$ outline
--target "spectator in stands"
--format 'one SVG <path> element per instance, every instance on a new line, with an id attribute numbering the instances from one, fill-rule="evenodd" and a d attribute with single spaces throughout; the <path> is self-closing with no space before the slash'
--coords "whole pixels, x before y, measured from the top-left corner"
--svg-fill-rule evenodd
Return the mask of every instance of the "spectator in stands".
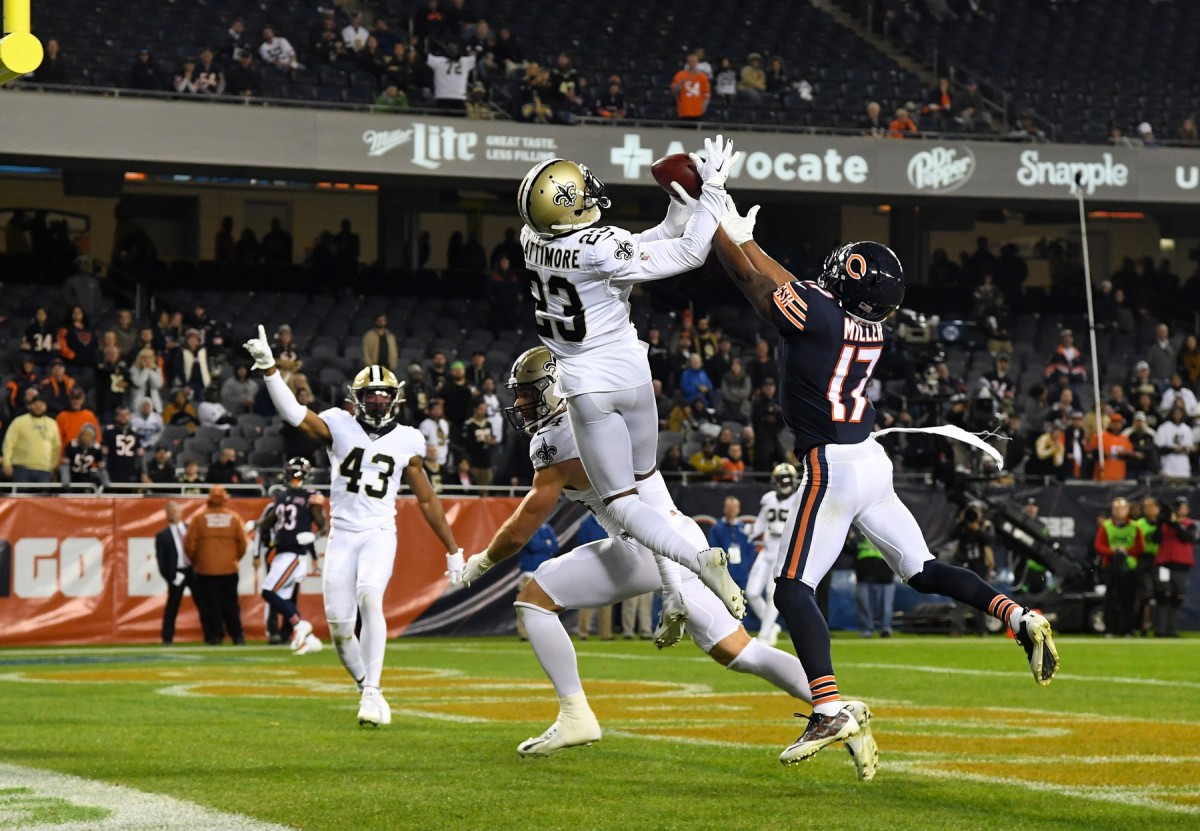
<path id="1" fill-rule="evenodd" d="M 1120 481 L 1127 478 L 1127 462 L 1133 452 L 1133 446 L 1128 436 L 1122 433 L 1126 423 L 1120 413 L 1112 413 L 1108 418 L 1108 423 L 1105 430 L 1091 437 L 1086 446 L 1086 450 L 1094 460 L 1101 452 L 1104 457 L 1104 467 L 1102 472 L 1099 464 L 1095 464 L 1093 478 L 1097 480 L 1110 481 Z"/>
<path id="2" fill-rule="evenodd" d="M 157 445 L 152 457 L 147 459 L 145 470 L 142 476 L 142 482 L 149 484 L 172 484 L 176 482 L 176 476 L 175 467 L 172 461 L 170 448 L 164 445 Z M 167 489 L 159 491 L 165 493 L 175 493 L 175 489 Z"/>
<path id="3" fill-rule="evenodd" d="M 474 403 L 471 417 L 463 424 L 462 435 L 465 457 L 469 463 L 470 473 L 476 484 L 485 486 L 492 484 L 493 475 L 492 468 L 493 451 L 499 441 L 488 418 L 488 404 L 482 399 L 477 399 Z"/>
<path id="4" fill-rule="evenodd" d="M 783 454 L 778 441 L 778 435 L 784 426 L 781 406 L 778 399 L 776 380 L 772 377 L 764 379 L 752 402 L 752 413 L 753 429 L 757 439 L 756 453 L 754 459 L 755 469 L 760 472 L 770 472 L 777 463 L 783 460 Z"/>
<path id="5" fill-rule="evenodd" d="M 71 389 L 68 407 L 56 414 L 55 419 L 60 435 L 60 445 L 64 447 L 76 438 L 84 425 L 88 424 L 92 425 L 97 435 L 99 435 L 100 427 L 98 418 L 92 410 L 86 407 L 86 394 L 82 388 L 76 386 Z"/>
<path id="6" fill-rule="evenodd" d="M 994 368 L 983 375 L 983 379 L 986 381 L 994 399 L 1000 403 L 1005 413 L 1011 412 L 1017 389 L 1016 379 L 1009 373 L 1010 359 L 1008 353 L 1001 352 L 994 358 Z"/>
<path id="7" fill-rule="evenodd" d="M 76 381 L 66 373 L 63 361 L 56 357 L 51 363 L 49 375 L 40 382 L 39 392 L 47 406 L 48 413 L 53 417 L 68 407 L 71 392 L 76 388 Z"/>
<path id="8" fill-rule="evenodd" d="M 58 328 L 50 323 L 47 311 L 44 307 L 38 307 L 30 324 L 25 330 L 21 343 L 21 350 L 32 358 L 37 367 L 41 370 L 45 370 L 55 357 L 60 357 L 60 346 L 58 338 Z"/>
<path id="9" fill-rule="evenodd" d="M 338 275 L 343 278 L 352 278 L 356 275 L 361 251 L 360 239 L 359 235 L 353 232 L 351 221 L 344 217 L 340 222 L 338 234 L 334 235 L 333 240 L 336 250 L 335 265 Z"/>
<path id="10" fill-rule="evenodd" d="M 436 445 L 427 445 L 423 463 L 424 470 L 435 492 L 441 494 L 443 486 L 443 477 L 447 472 L 437 463 L 437 449 Z"/>
<path id="11" fill-rule="evenodd" d="M 472 353 L 470 365 L 467 369 L 466 375 L 468 384 L 477 389 L 482 389 L 485 380 L 491 379 L 493 376 L 486 366 L 486 355 L 482 350 L 477 350 Z"/>
<path id="12" fill-rule="evenodd" d="M 140 481 L 144 455 L 144 450 L 137 432 L 133 429 L 129 409 L 121 405 L 114 413 L 112 423 L 106 424 L 103 431 L 103 459 L 101 466 L 109 483 L 132 484 Z"/>
<path id="13" fill-rule="evenodd" d="M 261 94 L 262 86 L 261 77 L 253 65 L 253 55 L 247 47 L 238 51 L 235 55 L 236 63 L 229 70 L 226 75 L 226 92 L 231 95 L 246 97 L 255 97 Z"/>
<path id="14" fill-rule="evenodd" d="M 345 45 L 338 31 L 333 16 L 324 18 L 323 27 L 313 37 L 310 48 L 310 55 L 315 62 L 331 65 L 337 64 L 346 53 Z"/>
<path id="15" fill-rule="evenodd" d="M 886 123 L 881 114 L 881 105 L 876 101 L 871 101 L 867 103 L 866 111 L 866 115 L 862 124 L 862 129 L 865 134 L 875 138 L 882 138 L 888 135 L 889 125 Z"/>
<path id="16" fill-rule="evenodd" d="M 473 400 L 478 392 L 471 387 L 466 378 L 465 365 L 462 361 L 454 361 L 450 366 L 450 375 L 438 393 L 444 402 L 445 415 L 450 425 L 452 436 L 460 436 L 463 424 L 472 416 Z"/>
<path id="17" fill-rule="evenodd" d="M 1195 392 L 1200 388 L 1200 339 L 1195 335 L 1188 334 L 1186 337 L 1177 357 L 1177 368 L 1183 379 L 1184 384 Z"/>
<path id="18" fill-rule="evenodd" d="M 157 355 L 151 347 L 144 347 L 137 354 L 133 364 L 128 373 L 128 392 L 131 401 L 144 398 L 150 401 L 155 412 L 161 412 L 163 407 L 160 391 L 164 385 L 164 377 Z"/>
<path id="19" fill-rule="evenodd" d="M 682 400 L 682 396 L 677 394 L 677 404 L 670 414 L 668 422 L 668 428 L 676 432 L 680 432 L 684 439 L 689 441 L 697 439 L 703 435 L 712 435 L 720 430 L 717 426 L 719 421 L 718 414 L 704 403 L 703 399 L 697 397 L 689 407 Z"/>
<path id="20" fill-rule="evenodd" d="M 189 458 L 185 463 L 183 471 L 176 477 L 176 483 L 189 486 L 180 489 L 176 492 L 185 495 L 197 495 L 205 493 L 208 489 L 197 460 Z"/>
<path id="21" fill-rule="evenodd" d="M 155 445 L 158 441 L 165 428 L 162 416 L 155 410 L 153 404 L 149 398 L 142 398 L 136 406 L 136 414 L 131 418 L 130 426 L 137 435 L 142 446 L 147 447 Z"/>
<path id="22" fill-rule="evenodd" d="M 1073 332 L 1069 329 L 1063 329 L 1060 333 L 1059 343 L 1049 358 L 1044 369 L 1044 377 L 1050 387 L 1060 389 L 1069 385 L 1077 399 L 1083 384 L 1087 382 L 1088 374 L 1081 350 L 1074 345 Z"/>
<path id="23" fill-rule="evenodd" d="M 1149 366 L 1151 380 L 1158 384 L 1162 384 L 1175 372 L 1178 362 L 1175 348 L 1172 342 L 1168 326 L 1160 323 L 1155 327 L 1155 341 L 1148 347 L 1145 359 Z"/>
<path id="24" fill-rule="evenodd" d="M 27 354 L 22 358 L 22 364 L 13 375 L 6 381 L 5 390 L 5 401 L 8 407 L 8 417 L 10 418 L 25 411 L 24 401 L 27 391 L 32 390 L 36 391 L 40 384 L 40 375 L 32 357 Z"/>
<path id="25" fill-rule="evenodd" d="M 172 87 L 175 92 L 183 94 L 199 94 L 197 66 L 194 58 L 188 57 L 179 71 L 175 73 L 172 83 Z"/>
<path id="26" fill-rule="evenodd" d="M 1124 135 L 1122 129 L 1119 125 L 1114 123 L 1110 127 L 1108 139 L 1108 143 L 1113 146 L 1122 147 L 1136 147 L 1141 146 L 1141 140 Z"/>
<path id="27" fill-rule="evenodd" d="M 606 92 L 596 100 L 594 112 L 597 116 L 616 120 L 625 118 L 628 113 L 628 106 L 626 97 L 621 85 L 621 80 L 619 76 L 614 75 L 609 78 Z"/>
<path id="28" fill-rule="evenodd" d="M 72 307 L 67 323 L 60 328 L 58 334 L 59 352 L 69 371 L 84 384 L 90 386 L 90 381 L 97 359 L 97 344 L 96 333 L 91 329 L 87 314 L 83 308 L 77 305 Z"/>
<path id="29" fill-rule="evenodd" d="M 344 45 L 348 51 L 361 52 L 366 48 L 370 34 L 363 24 L 363 16 L 361 11 L 354 13 L 348 25 L 343 28 L 341 34 Z"/>
<path id="30" fill-rule="evenodd" d="M 194 433 L 196 428 L 199 424 L 199 419 L 194 406 L 189 402 L 189 389 L 185 387 L 180 387 L 172 391 L 172 399 L 167 405 L 163 414 L 163 420 L 165 424 L 185 427 L 189 433 Z"/>
<path id="31" fill-rule="evenodd" d="M 909 110 L 905 107 L 901 107 L 896 110 L 895 116 L 888 125 L 888 136 L 891 138 L 903 138 L 918 134 L 919 130 L 916 124 L 910 116 Z"/>
<path id="32" fill-rule="evenodd" d="M 262 260 L 262 251 L 255 232 L 250 227 L 244 227 L 235 245 L 235 261 L 238 265 L 247 266 L 258 266 Z"/>
<path id="33" fill-rule="evenodd" d="M 1025 472 L 1028 477 L 1060 477 L 1066 457 L 1065 434 L 1065 425 L 1060 421 L 1047 420 L 1043 424 L 1042 430 L 1034 441 L 1033 452 L 1026 463 Z"/>
<path id="34" fill-rule="evenodd" d="M 243 18 L 237 16 L 232 22 L 227 32 L 221 48 L 220 53 L 228 59 L 236 59 L 238 51 L 249 48 L 249 41 L 245 34 L 245 24 Z"/>
<path id="35" fill-rule="evenodd" d="M 756 343 L 755 350 L 755 356 L 748 364 L 746 369 L 753 385 L 756 390 L 763 388 L 768 378 L 774 379 L 779 377 L 779 367 L 771 353 L 771 346 L 767 341 L 759 339 Z"/>
<path id="36" fill-rule="evenodd" d="M 692 455 L 689 461 L 692 470 L 704 475 L 715 481 L 719 478 L 723 469 L 724 459 L 716 453 L 716 440 L 711 437 L 707 437 L 702 440 L 701 449 Z"/>
<path id="37" fill-rule="evenodd" d="M 1064 479 L 1079 478 L 1086 478 L 1089 473 L 1088 467 L 1089 459 L 1085 449 L 1088 439 L 1083 411 L 1075 410 L 1070 413 L 1070 419 L 1064 431 L 1063 436 L 1065 451 L 1065 457 L 1060 477 Z"/>
<path id="38" fill-rule="evenodd" d="M 487 418 L 492 427 L 492 431 L 497 440 L 497 446 L 504 444 L 504 429 L 505 421 L 503 411 L 503 405 L 497 393 L 496 381 L 490 375 L 484 377 L 479 387 L 481 400 L 487 405 Z"/>
<path id="39" fill-rule="evenodd" d="M 222 218 L 220 226 L 214 240 L 214 260 L 219 263 L 233 263 L 236 258 L 236 246 L 233 234 L 234 217 L 226 215 Z"/>
<path id="40" fill-rule="evenodd" d="M 140 90 L 167 90 L 167 83 L 166 78 L 156 62 L 154 61 L 148 48 L 143 47 L 139 50 L 128 76 L 127 83 L 130 88 Z"/>
<path id="41" fill-rule="evenodd" d="M 1143 121 L 1137 127 L 1138 136 L 1141 142 L 1144 147 L 1160 147 L 1161 143 L 1154 137 L 1151 125 L 1147 122 Z"/>
<path id="42" fill-rule="evenodd" d="M 736 98 L 738 85 L 738 73 L 729 57 L 724 57 L 720 61 L 713 85 L 715 95 L 726 104 L 732 104 Z"/>
<path id="43" fill-rule="evenodd" d="M 387 315 L 382 314 L 375 316 L 374 327 L 363 335 L 361 345 L 364 363 L 368 365 L 381 365 L 394 372 L 397 368 L 399 353 L 396 337 L 388 328 Z"/>
<path id="44" fill-rule="evenodd" d="M 922 112 L 929 116 L 930 125 L 935 131 L 943 132 L 952 129 L 955 124 L 956 113 L 959 108 L 954 98 L 948 77 L 943 76 L 938 78 L 937 84 L 930 92 L 926 105 L 922 108 Z"/>
<path id="45" fill-rule="evenodd" d="M 1158 474 L 1160 470 L 1159 452 L 1156 443 L 1156 434 L 1149 426 L 1146 413 L 1137 410 L 1133 417 L 1133 427 L 1125 433 L 1132 447 L 1127 464 L 1127 476 L 1131 479 L 1147 479 Z"/>
<path id="46" fill-rule="evenodd" d="M 527 67 L 525 76 L 521 83 L 518 116 L 521 121 L 536 123 L 552 123 L 556 116 L 553 104 L 557 95 L 550 85 L 549 71 L 531 62 Z"/>
<path id="47" fill-rule="evenodd" d="M 272 65 L 285 70 L 297 69 L 302 67 L 298 60 L 295 49 L 287 38 L 275 35 L 273 27 L 268 25 L 262 29 L 262 42 L 259 48 L 259 55 L 264 64 Z"/>
<path id="48" fill-rule="evenodd" d="M 128 368 L 120 356 L 120 351 L 117 346 L 110 344 L 104 348 L 102 361 L 97 365 L 95 397 L 97 409 L 101 417 L 106 420 L 110 419 L 118 407 L 124 404 L 130 385 Z"/>
<path id="49" fill-rule="evenodd" d="M 1192 474 L 1189 455 L 1195 451 L 1195 440 L 1191 426 L 1186 421 L 1187 414 L 1184 405 L 1181 401 L 1173 407 L 1167 419 L 1156 429 L 1156 444 L 1160 451 L 1160 472 L 1163 477 L 1173 480 L 1185 480 Z"/>
<path id="50" fill-rule="evenodd" d="M 444 401 L 440 398 L 434 398 L 430 402 L 425 418 L 419 425 L 419 429 L 425 439 L 427 448 L 433 447 L 436 451 L 435 460 L 439 468 L 445 468 L 449 462 L 449 456 L 451 428 L 444 416 Z"/>
<path id="51" fill-rule="evenodd" d="M 477 83 L 471 87 L 466 105 L 467 118 L 478 120 L 493 120 L 496 116 L 496 112 L 487 99 L 487 91 L 483 83 Z"/>
<path id="52" fill-rule="evenodd" d="M 205 390 L 204 399 L 197 407 L 197 413 L 201 426 L 214 427 L 228 433 L 232 425 L 236 420 L 220 401 L 220 389 L 214 384 Z"/>
<path id="53" fill-rule="evenodd" d="M 472 471 L 469 458 L 464 455 L 457 462 L 456 468 L 451 476 L 443 478 L 446 483 L 459 489 L 459 493 L 466 494 L 473 493 L 475 486 L 478 484 Z"/>
<path id="54" fill-rule="evenodd" d="M 385 55 L 391 55 L 394 47 L 399 41 L 397 36 L 391 30 L 389 20 L 381 15 L 375 18 L 372 34 L 378 45 L 379 50 Z"/>
<path id="55" fill-rule="evenodd" d="M 791 86 L 791 82 L 784 67 L 782 58 L 778 56 L 773 56 L 770 61 L 765 75 L 766 81 L 766 91 L 771 93 L 778 94 L 787 91 Z"/>
<path id="56" fill-rule="evenodd" d="M 1149 395 L 1153 401 L 1157 401 L 1160 388 L 1151 376 L 1150 363 L 1145 360 L 1138 360 L 1134 366 L 1134 374 L 1129 383 L 1129 394 L 1136 399 L 1143 395 Z"/>
<path id="57" fill-rule="evenodd" d="M 261 239 L 261 250 L 263 262 L 268 265 L 290 265 L 293 260 L 293 238 L 291 234 L 282 228 L 281 220 L 276 217 L 271 220 L 270 229 Z"/>
<path id="58" fill-rule="evenodd" d="M 393 83 L 389 83 L 376 99 L 374 111 L 378 113 L 389 114 L 401 113 L 409 107 L 408 97 Z"/>
<path id="59" fill-rule="evenodd" d="M 389 56 L 382 52 L 377 41 L 373 35 L 367 38 L 366 46 L 357 52 L 357 61 L 361 70 L 369 73 L 379 79 L 385 72 Z"/>
<path id="60" fill-rule="evenodd" d="M 214 54 L 211 48 L 205 46 L 200 53 L 200 60 L 196 67 L 195 82 L 198 93 L 206 95 L 222 95 L 225 89 L 225 76 L 223 70 L 215 61 Z"/>
<path id="61" fill-rule="evenodd" d="M 424 383 L 424 370 L 419 363 L 413 362 L 407 366 L 407 376 L 404 389 L 405 405 L 408 411 L 408 417 L 406 423 L 414 426 L 419 425 L 424 418 L 430 403 L 429 391 Z"/>
<path id="62" fill-rule="evenodd" d="M 231 484 L 239 484 L 243 481 L 241 473 L 238 468 L 238 454 L 235 448 L 227 447 L 221 450 L 217 461 L 210 465 L 206 478 L 207 483 L 226 485 Z"/>
<path id="63" fill-rule="evenodd" d="M 720 387 L 724 377 L 731 369 L 735 359 L 732 353 L 732 343 L 728 337 L 721 335 L 718 337 L 716 350 L 710 355 L 706 356 L 704 367 L 715 387 Z"/>
<path id="64" fill-rule="evenodd" d="M 1177 405 L 1181 405 L 1189 419 L 1200 414 L 1200 409 L 1196 396 L 1190 388 L 1184 386 L 1182 375 L 1176 372 L 1171 375 L 1169 387 L 1163 392 L 1159 405 L 1159 412 L 1165 415 Z"/>
<path id="65" fill-rule="evenodd" d="M 1009 138 L 1031 141 L 1037 143 L 1042 143 L 1048 140 L 1045 134 L 1038 126 L 1033 115 L 1030 111 L 1021 114 L 1017 128 L 1008 134 Z"/>
<path id="66" fill-rule="evenodd" d="M 750 52 L 747 57 L 747 63 L 741 70 L 738 86 L 738 93 L 741 98 L 752 104 L 758 104 L 761 100 L 762 95 L 766 90 L 766 74 L 763 68 L 763 59 L 761 54 L 757 52 Z"/>
<path id="67" fill-rule="evenodd" d="M 118 349 L 122 356 L 130 354 L 138 339 L 139 332 L 134 323 L 132 313 L 129 309 L 118 309 L 117 319 L 108 330 L 116 336 Z"/>
<path id="68" fill-rule="evenodd" d="M 713 404 L 713 384 L 703 367 L 703 362 L 699 353 L 692 353 L 689 358 L 687 368 L 681 373 L 679 385 L 685 401 L 689 406 L 697 399 L 704 401 L 705 405 L 710 408 Z"/>
<path id="69" fill-rule="evenodd" d="M 965 89 L 954 97 L 954 104 L 958 111 L 958 118 L 963 129 L 970 132 L 975 132 L 992 129 L 992 118 L 978 89 L 977 81 L 973 78 L 969 78 L 966 83 Z"/>
<path id="70" fill-rule="evenodd" d="M 383 84 L 396 86 L 397 90 L 405 95 L 406 101 L 415 88 L 415 81 L 407 53 L 408 49 L 404 43 L 397 42 L 388 56 L 384 66 L 383 75 Z"/>
<path id="71" fill-rule="evenodd" d="M 729 482 L 742 482 L 747 466 L 743 453 L 743 449 L 740 443 L 735 442 L 729 445 L 728 455 L 723 458 L 720 476 L 720 481 Z"/>
<path id="72" fill-rule="evenodd" d="M 449 369 L 446 354 L 440 350 L 435 350 L 430 360 L 428 376 L 429 379 L 428 386 L 432 393 L 439 394 L 448 379 Z"/>
<path id="73" fill-rule="evenodd" d="M 1175 137 L 1176 141 L 1185 146 L 1195 146 L 1200 143 L 1194 118 L 1189 116 L 1183 119 Z"/>
<path id="74" fill-rule="evenodd" d="M 496 61 L 505 71 L 509 75 L 524 71 L 527 66 L 523 46 L 520 40 L 513 35 L 510 28 L 505 25 L 498 29 L 496 42 L 492 49 Z"/>
<path id="75" fill-rule="evenodd" d="M 294 391 L 310 387 L 307 377 L 301 371 L 304 365 L 298 354 L 290 325 L 282 324 L 278 328 L 272 344 L 277 366 L 283 380 Z"/>
<path id="76" fill-rule="evenodd" d="M 62 445 L 57 425 L 47 414 L 47 403 L 39 396 L 34 396 L 27 400 L 27 412 L 13 419 L 4 436 L 2 451 L 4 476 L 16 483 L 50 483 L 58 464 Z"/>
<path id="77" fill-rule="evenodd" d="M 436 107 L 458 114 L 465 113 L 465 106 L 469 76 L 475 67 L 476 59 L 474 55 L 460 57 L 458 44 L 449 42 L 445 47 L 443 55 L 428 54 L 426 64 L 433 71 L 434 95 Z"/>
<path id="78" fill-rule="evenodd" d="M 661 461 L 658 466 L 660 471 L 667 473 L 678 473 L 686 470 L 690 470 L 690 467 L 683 457 L 680 443 L 673 443 L 667 449 Z"/>
<path id="79" fill-rule="evenodd" d="M 550 72 L 550 85 L 557 92 L 558 108 L 569 113 L 575 112 L 580 108 L 582 103 L 579 92 L 580 75 L 567 54 L 563 52 L 557 56 L 555 68 Z M 570 118 L 560 117 L 560 121 L 564 123 L 570 123 Z"/>
<path id="80" fill-rule="evenodd" d="M 63 454 L 59 469 L 59 481 L 65 485 L 91 484 L 98 486 L 108 484 L 106 475 L 102 469 L 103 453 L 104 448 L 97 440 L 97 430 L 90 424 L 84 424 L 75 439 L 63 446 Z"/>
<path id="81" fill-rule="evenodd" d="M 1113 384 L 1110 388 L 1110 392 L 1109 397 L 1105 404 L 1107 410 L 1114 413 L 1120 413 L 1126 424 L 1131 425 L 1135 410 L 1126 397 L 1122 385 L 1118 384 Z"/>
<path id="82" fill-rule="evenodd" d="M 212 382 L 207 349 L 201 342 L 198 329 L 190 328 L 185 333 L 183 346 L 171 354 L 166 374 L 168 383 L 172 386 L 182 386 L 191 390 L 193 400 L 203 400 L 205 390 Z"/>
<path id="83" fill-rule="evenodd" d="M 42 62 L 38 67 L 33 76 L 36 82 L 46 84 L 68 84 L 68 62 L 61 53 L 59 41 L 51 37 L 46 43 L 44 55 Z"/>

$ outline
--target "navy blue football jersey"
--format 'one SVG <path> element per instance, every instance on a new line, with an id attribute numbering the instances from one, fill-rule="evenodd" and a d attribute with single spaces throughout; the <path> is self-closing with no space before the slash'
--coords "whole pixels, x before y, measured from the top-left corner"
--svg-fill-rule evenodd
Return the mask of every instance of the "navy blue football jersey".
<path id="1" fill-rule="evenodd" d="M 294 490 L 290 489 L 275 495 L 275 521 L 273 535 L 275 549 L 279 552 L 302 553 L 308 548 L 299 544 L 296 539 L 296 535 L 301 532 L 312 532 L 314 520 L 311 507 L 311 501 L 315 492 L 304 488 Z"/>
<path id="2" fill-rule="evenodd" d="M 864 322 L 844 313 L 835 297 L 812 281 L 796 281 L 782 286 L 773 294 L 773 317 L 780 334 L 780 396 L 784 420 L 795 436 L 795 453 L 799 456 L 814 447 L 827 444 L 854 444 L 865 440 L 871 433 L 875 415 L 874 407 L 866 396 L 866 385 L 884 349 L 882 324 Z"/>

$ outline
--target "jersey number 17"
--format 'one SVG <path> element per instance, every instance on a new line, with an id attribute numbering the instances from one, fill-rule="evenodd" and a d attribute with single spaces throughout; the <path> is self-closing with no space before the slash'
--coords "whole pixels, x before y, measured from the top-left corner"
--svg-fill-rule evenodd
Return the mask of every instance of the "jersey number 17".
<path id="1" fill-rule="evenodd" d="M 826 397 L 831 405 L 831 418 L 833 422 L 860 423 L 868 402 L 863 393 L 873 370 L 882 353 L 882 346 L 865 347 L 849 344 L 842 349 L 827 391 Z M 848 383 L 853 385 L 849 393 L 850 401 L 846 400 L 845 388 Z"/>

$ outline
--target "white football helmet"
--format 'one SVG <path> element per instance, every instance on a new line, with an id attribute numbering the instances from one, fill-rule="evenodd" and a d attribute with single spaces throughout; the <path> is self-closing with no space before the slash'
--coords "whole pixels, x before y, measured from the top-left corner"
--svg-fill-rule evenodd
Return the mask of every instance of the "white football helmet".
<path id="1" fill-rule="evenodd" d="M 514 404 L 504 409 L 505 417 L 514 428 L 532 435 L 562 408 L 563 400 L 555 391 L 557 380 L 557 365 L 548 348 L 542 344 L 528 350 L 520 355 L 513 364 L 506 386 L 515 396 Z"/>
<path id="2" fill-rule="evenodd" d="M 610 206 L 605 187 L 585 165 L 564 159 L 551 159 L 536 164 L 524 177 L 518 191 L 518 210 L 526 225 L 545 240 L 588 227 L 599 221 L 602 210 Z"/>
<path id="3" fill-rule="evenodd" d="M 355 416 L 365 424 L 377 430 L 390 424 L 395 420 L 404 402 L 403 385 L 389 369 L 378 365 L 370 365 L 361 370 L 355 377 L 351 385 L 350 394 L 355 406 Z"/>

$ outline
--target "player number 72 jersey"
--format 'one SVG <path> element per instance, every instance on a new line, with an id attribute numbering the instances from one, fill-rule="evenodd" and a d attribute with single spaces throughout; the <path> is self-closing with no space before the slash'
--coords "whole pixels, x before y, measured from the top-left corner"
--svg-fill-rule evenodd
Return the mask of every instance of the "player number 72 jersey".
<path id="1" fill-rule="evenodd" d="M 363 530 L 395 527 L 396 501 L 405 467 L 414 456 L 424 458 L 425 440 L 419 431 L 410 427 L 392 423 L 378 433 L 369 433 L 353 415 L 337 407 L 320 413 L 320 418 L 328 425 L 332 438 L 329 452 L 332 468 L 331 475 L 330 510 L 334 529 Z"/>

